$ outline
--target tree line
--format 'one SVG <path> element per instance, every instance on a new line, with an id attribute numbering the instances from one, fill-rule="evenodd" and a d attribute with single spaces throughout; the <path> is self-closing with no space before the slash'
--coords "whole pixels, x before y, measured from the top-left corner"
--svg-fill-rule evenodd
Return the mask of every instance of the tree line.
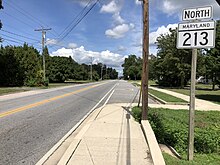
<path id="1" fill-rule="evenodd" d="M 46 46 L 43 52 L 45 56 L 46 66 L 46 77 L 47 79 L 45 83 L 43 79 L 42 59 L 42 55 L 40 55 L 39 51 L 32 46 L 28 46 L 26 43 L 22 46 L 4 46 L 6 47 L 1 46 L 0 51 L 0 86 L 39 86 L 44 85 L 49 83 L 47 82 L 64 82 L 68 80 L 89 80 L 91 76 L 90 65 L 84 64 L 79 64 L 71 57 L 61 57 L 57 56 L 51 57 Z M 97 81 L 101 79 L 114 79 L 118 78 L 118 74 L 116 70 L 101 63 L 93 64 L 92 78 Z"/>
<path id="2" fill-rule="evenodd" d="M 149 79 L 155 80 L 160 86 L 173 87 L 184 87 L 190 81 L 191 69 L 191 61 L 192 49 L 176 49 L 177 33 L 177 29 L 170 29 L 170 33 L 161 35 L 157 39 L 157 47 L 158 51 L 156 56 L 150 56 L 149 63 Z M 220 21 L 217 21 L 216 29 L 216 33 L 215 48 L 207 49 L 201 49 L 198 51 L 197 70 L 197 76 L 203 76 L 207 80 L 211 80 L 214 91 L 216 85 L 220 85 Z M 133 80 L 137 79 L 141 80 L 142 66 L 142 59 L 135 55 L 131 55 L 126 58 L 122 67 L 124 67 L 124 78 Z"/>

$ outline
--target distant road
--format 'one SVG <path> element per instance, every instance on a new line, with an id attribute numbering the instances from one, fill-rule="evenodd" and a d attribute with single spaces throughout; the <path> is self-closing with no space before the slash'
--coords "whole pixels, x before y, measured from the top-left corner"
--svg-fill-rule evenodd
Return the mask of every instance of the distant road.
<path id="1" fill-rule="evenodd" d="M 126 103 L 134 101 L 137 101 L 137 95 L 138 89 L 125 81 L 120 80 L 112 81 L 108 81 L 70 86 L 69 87 L 46 90 L 34 93 L 34 92 L 23 94 L 11 95 L 11 99 L 9 96 L 1 97 L 0 102 L 0 165 L 14 164 L 18 165 L 23 164 L 27 165 L 34 164 L 51 148 L 78 122 L 82 119 L 84 115 L 88 113 L 109 91 L 114 89 L 114 93 L 108 103 Z M 101 106 L 107 97 L 97 106 Z M 148 102 L 154 103 L 153 99 Z"/>

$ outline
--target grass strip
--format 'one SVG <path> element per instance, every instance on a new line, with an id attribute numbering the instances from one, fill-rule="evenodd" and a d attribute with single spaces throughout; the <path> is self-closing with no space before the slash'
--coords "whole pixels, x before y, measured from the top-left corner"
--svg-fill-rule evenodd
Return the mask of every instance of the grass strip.
<path id="1" fill-rule="evenodd" d="M 195 149 L 194 160 L 192 161 L 187 161 L 188 132 L 188 115 L 189 115 L 187 110 L 175 110 L 159 108 L 149 108 L 148 118 L 157 139 L 158 143 L 165 144 L 172 146 L 182 156 L 181 160 L 172 157 L 167 154 L 163 154 L 165 161 L 167 165 L 216 165 L 220 164 L 220 120 L 219 121 L 220 115 L 220 111 L 195 111 L 195 138 L 194 145 Z M 135 119 L 140 122 L 141 116 L 141 108 L 137 107 L 132 107 L 132 113 Z"/>
<path id="2" fill-rule="evenodd" d="M 173 96 L 159 91 L 151 89 L 149 89 L 149 93 L 150 93 L 159 98 L 167 102 L 177 102 L 182 103 L 186 103 L 188 102 L 184 100 Z"/>

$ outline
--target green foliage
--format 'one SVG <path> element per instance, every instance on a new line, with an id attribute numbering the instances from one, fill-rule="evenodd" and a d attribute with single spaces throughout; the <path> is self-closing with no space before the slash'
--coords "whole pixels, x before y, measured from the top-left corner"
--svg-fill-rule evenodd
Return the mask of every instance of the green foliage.
<path id="1" fill-rule="evenodd" d="M 0 54 L 0 86 L 22 86 L 23 84 L 24 78 L 24 74 L 23 69 L 15 55 L 15 51 L 13 47 L 9 46 L 8 46 L 4 48 L 1 45 Z"/>
<path id="2" fill-rule="evenodd" d="M 188 136 L 188 112 L 184 110 L 179 110 L 159 109 L 150 109 L 149 119 L 154 126 L 153 128 L 156 136 L 159 143 L 163 143 L 168 144 L 175 148 L 179 153 L 185 153 L 187 149 L 188 139 L 187 134 Z M 220 116 L 220 113 L 214 111 L 206 112 L 196 111 L 195 130 L 195 153 L 220 153 L 219 147 L 220 145 L 220 136 L 219 138 L 220 131 L 219 126 L 220 128 L 220 123 L 218 120 Z"/>
<path id="3" fill-rule="evenodd" d="M 165 160 L 166 165 L 219 165 L 220 163 L 220 158 L 219 154 L 211 153 L 213 154 L 195 154 L 194 157 L 193 161 L 188 161 L 186 157 L 187 157 L 185 153 L 183 156 L 183 159 L 178 159 L 171 156 L 165 153 L 163 153 L 163 156 Z"/>
<path id="4" fill-rule="evenodd" d="M 160 108 L 158 109 L 150 108 L 148 117 L 157 139 L 159 143 L 167 144 L 175 148 L 178 152 L 182 154 L 186 153 L 188 144 L 188 111 L 184 110 L 176 110 L 164 109 Z M 195 116 L 195 153 L 216 153 L 220 154 L 220 122 L 219 120 L 220 116 L 220 112 L 216 111 L 196 111 Z M 141 111 L 135 110 L 136 113 L 141 113 Z M 141 114 L 136 114 L 137 116 Z"/>
<path id="5" fill-rule="evenodd" d="M 213 91 L 215 89 L 215 85 L 219 85 L 220 87 L 220 20 L 218 21 L 217 22 L 216 29 L 216 33 L 215 48 L 213 48 L 209 50 L 207 50 L 205 56 L 204 54 L 203 67 L 204 77 L 205 77 L 212 80 L 213 88 L 212 86 Z"/>
<path id="6" fill-rule="evenodd" d="M 140 57 L 138 58 L 134 55 L 129 55 L 127 59 L 126 57 L 123 65 L 122 63 L 122 67 L 124 67 L 123 71 L 124 79 L 139 80 L 141 79 L 142 65 L 142 59 Z"/>
<path id="7" fill-rule="evenodd" d="M 157 59 L 154 64 L 156 77 L 159 85 L 162 86 L 184 87 L 190 78 L 191 60 L 191 50 L 187 50 L 179 49 L 176 48 L 176 42 L 177 34 L 176 30 L 171 30 L 170 28 L 170 34 L 162 35 L 161 36 L 157 38 L 157 42 L 158 50 Z"/>
<path id="8" fill-rule="evenodd" d="M 138 107 L 133 107 L 132 110 L 132 115 L 135 119 L 136 121 L 140 123 L 141 121 L 141 109 Z"/>
<path id="9" fill-rule="evenodd" d="M 0 86 L 24 86 L 22 85 L 29 86 L 48 86 L 49 82 L 64 82 L 68 80 L 86 80 L 90 79 L 89 74 L 90 66 L 85 64 L 80 65 L 76 62 L 70 57 L 50 57 L 46 46 L 42 54 L 45 56 L 46 70 L 46 81 L 43 80 L 42 60 L 43 61 L 42 57 L 37 50 L 33 47 L 31 47 L 26 44 L 22 46 L 7 46 L 5 47 L 1 46 L 0 51 Z M 100 63 L 93 65 L 93 80 L 99 81 L 101 75 L 101 67 L 104 65 Z M 106 72 L 102 72 L 108 75 L 104 75 L 110 79 L 115 79 L 119 76 L 115 69 L 111 68 L 107 68 L 104 64 Z"/>

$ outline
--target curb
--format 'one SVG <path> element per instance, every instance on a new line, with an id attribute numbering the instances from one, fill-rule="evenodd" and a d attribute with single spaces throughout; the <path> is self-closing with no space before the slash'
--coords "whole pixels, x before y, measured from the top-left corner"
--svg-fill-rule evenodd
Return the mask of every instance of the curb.
<path id="1" fill-rule="evenodd" d="M 92 112 L 94 112 L 98 106 L 107 96 L 115 87 L 117 85 L 114 85 L 104 96 L 88 113 L 70 130 L 63 138 L 59 141 L 44 155 L 36 164 L 37 165 L 43 165 L 49 158 L 63 143 L 80 125 L 89 117 Z"/>
<path id="2" fill-rule="evenodd" d="M 150 93 L 148 93 L 149 95 L 162 104 L 176 105 L 189 105 L 189 104 L 187 101 L 186 103 L 182 102 L 167 102 Z"/>
<path id="3" fill-rule="evenodd" d="M 165 165 L 165 162 L 160 148 L 157 141 L 154 133 L 152 129 L 148 120 L 142 120 L 141 123 L 141 127 L 144 134 L 146 140 L 148 144 L 152 160 L 154 165 Z"/>

